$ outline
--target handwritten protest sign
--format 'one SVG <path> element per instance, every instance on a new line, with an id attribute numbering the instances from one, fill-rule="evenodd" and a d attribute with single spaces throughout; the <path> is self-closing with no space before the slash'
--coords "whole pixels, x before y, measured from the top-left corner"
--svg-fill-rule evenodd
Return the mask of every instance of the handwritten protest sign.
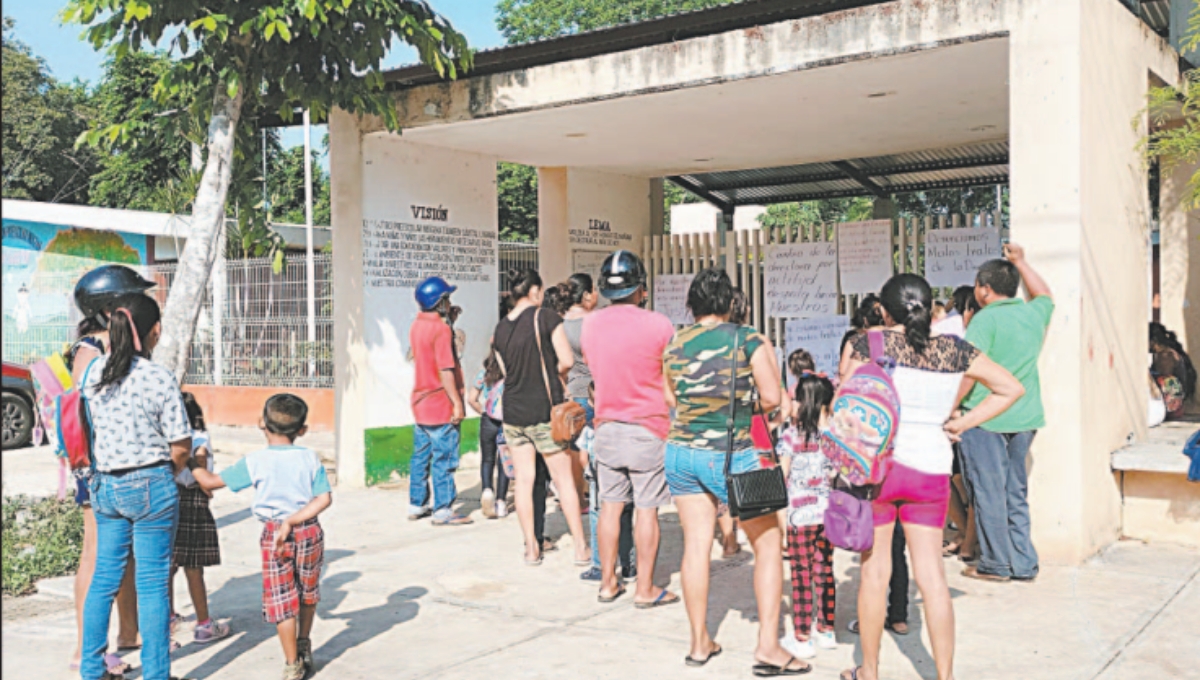
<path id="1" fill-rule="evenodd" d="M 840 342 L 850 326 L 848 317 L 843 315 L 835 315 L 804 319 L 787 319 L 785 329 L 785 339 L 786 351 L 788 355 L 799 349 L 806 350 L 814 357 L 817 372 L 824 372 L 831 376 L 836 375 L 840 357 Z M 789 385 L 793 384 L 792 379 L 789 375 Z"/>
<path id="2" fill-rule="evenodd" d="M 998 230 L 994 228 L 977 228 L 971 229 L 929 230 L 925 235 L 925 276 L 932 287 L 951 287 L 973 284 L 978 267 L 989 260 L 1001 257 L 1001 247 Z"/>
<path id="3" fill-rule="evenodd" d="M 838 259 L 842 294 L 877 293 L 891 276 L 893 272 L 892 241 L 892 224 L 890 220 L 876 220 L 863 222 L 847 223 L 837 225 Z"/>
<path id="4" fill-rule="evenodd" d="M 804 318 L 836 314 L 837 302 L 837 264 L 838 250 L 836 242 L 811 242 L 805 243 L 774 244 L 768 251 L 765 266 L 767 315 L 784 318 Z"/>
<path id="5" fill-rule="evenodd" d="M 676 325 L 688 325 L 693 324 L 694 320 L 686 304 L 688 290 L 694 278 L 694 274 L 661 274 L 654 277 L 653 292 L 653 304 L 655 311 L 664 314 Z"/>

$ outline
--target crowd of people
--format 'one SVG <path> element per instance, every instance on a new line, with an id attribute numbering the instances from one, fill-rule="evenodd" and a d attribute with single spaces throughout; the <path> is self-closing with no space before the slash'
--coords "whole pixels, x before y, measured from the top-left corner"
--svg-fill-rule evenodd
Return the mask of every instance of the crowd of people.
<path id="1" fill-rule="evenodd" d="M 847 628 L 863 637 L 863 665 L 842 675 L 849 680 L 877 679 L 881 633 L 908 633 L 908 556 L 922 598 L 939 678 L 952 678 L 954 616 L 942 558 L 957 554 L 967 565 L 964 576 L 990 581 L 1033 580 L 1039 569 L 1029 530 L 1025 459 L 1036 431 L 1045 425 L 1036 364 L 1054 307 L 1050 291 L 1016 244 L 1009 244 L 1003 258 L 981 266 L 974 286 L 961 286 L 947 303 L 935 302 L 930 286 L 919 275 L 901 274 L 859 302 L 836 375 L 819 373 L 805 348 L 791 348 L 785 381 L 770 339 L 748 324 L 749 300 L 720 268 L 697 272 L 686 297 L 694 323 L 677 330 L 665 316 L 647 309 L 647 272 L 637 255 L 618 250 L 603 263 L 598 282 L 579 272 L 558 285 L 546 285 L 536 270 L 510 271 L 507 301 L 469 400 L 488 424 L 480 429 L 484 515 L 497 518 L 508 514 L 499 460 L 511 460 L 515 505 L 524 537 L 524 563 L 536 567 L 553 544 L 545 535 L 546 498 L 551 488 L 560 502 L 584 580 L 598 581 L 597 600 L 607 605 L 626 595 L 625 581 L 636 581 L 632 599 L 638 609 L 684 603 L 692 637 L 685 664 L 702 667 L 723 651 L 707 627 L 710 561 L 719 523 L 724 555 L 736 554 L 740 530 L 755 555 L 753 579 L 760 623 L 753 673 L 765 677 L 806 674 L 818 649 L 836 648 L 833 546 L 823 529 L 835 468 L 825 438 L 838 385 L 872 360 L 869 336 L 879 331 L 902 409 L 886 478 L 874 491 L 875 549 L 863 553 L 857 617 Z M 422 345 L 418 329 L 412 335 L 419 378 L 412 405 L 437 399 L 445 417 L 427 426 L 439 428 L 461 416 L 462 367 L 452 349 L 447 318 L 453 286 L 432 278 L 417 295 L 424 314 L 442 316 L 439 344 Z M 728 514 L 727 476 L 776 464 L 768 452 L 776 452 L 788 486 L 788 505 L 783 511 L 740 520 Z M 677 509 L 683 532 L 680 594 L 654 585 L 661 509 L 670 503 Z M 436 513 L 453 501 L 450 480 L 458 459 L 456 439 L 440 465 L 433 455 L 434 523 L 450 524 L 470 521 Z M 791 582 L 791 634 L 779 636 L 785 560 Z M 561 432 L 568 403 L 578 404 L 581 431 Z M 411 518 L 428 515 L 423 488 L 413 488 Z M 579 512 L 585 505 L 593 527 L 585 537 Z"/>
<path id="2" fill-rule="evenodd" d="M 856 616 L 845 627 L 862 641 L 862 665 L 842 673 L 843 680 L 877 680 L 882 633 L 908 634 L 909 559 L 923 603 L 938 679 L 953 678 L 954 614 L 943 559 L 956 554 L 966 565 L 963 576 L 993 582 L 1034 581 L 1040 567 L 1030 531 L 1026 461 L 1034 436 L 1045 424 L 1037 364 L 1055 306 L 1050 289 L 1014 243 L 1002 258 L 980 266 L 975 282 L 939 304 L 923 277 L 899 274 L 858 304 L 834 374 L 820 373 L 806 348 L 792 348 L 782 368 L 770 339 L 749 324 L 749 300 L 720 267 L 697 272 L 686 295 L 694 323 L 677 329 L 665 315 L 646 309 L 648 272 L 636 254 L 619 250 L 605 260 L 597 280 L 581 272 L 552 287 L 533 269 L 512 272 L 486 359 L 469 385 L 465 382 L 453 286 L 434 276 L 415 290 L 420 313 L 409 330 L 414 428 L 408 518 L 448 527 L 473 523 L 456 509 L 461 426 L 468 406 L 479 414 L 481 511 L 487 519 L 504 519 L 515 507 L 525 564 L 536 568 L 557 545 L 546 533 L 547 500 L 552 494 L 564 514 L 581 580 L 597 583 L 597 602 L 608 605 L 628 596 L 639 610 L 684 604 L 690 633 L 685 665 L 704 666 L 723 652 L 707 626 L 712 554 L 719 527 L 724 557 L 738 553 L 740 531 L 752 551 L 759 628 L 752 672 L 761 677 L 805 675 L 819 649 L 835 649 L 837 582 L 825 516 L 839 479 L 830 440 L 839 388 L 870 364 L 885 367 L 899 400 L 899 415 L 882 482 L 868 489 L 874 548 L 862 552 Z M 159 306 L 145 291 L 154 285 L 124 267 L 109 266 L 85 275 L 76 290 L 81 335 L 66 357 L 93 427 L 90 465 L 77 471 L 76 499 L 85 512 L 84 550 L 76 582 L 79 636 L 75 662 L 86 680 L 117 678 L 130 669 L 109 648 L 109 619 L 115 601 L 119 615 L 118 650 L 142 647 L 142 678 L 168 680 L 173 636 L 183 623 L 174 607 L 173 576 L 182 567 L 195 612 L 194 643 L 209 644 L 231 633 L 209 610 L 203 568 L 220 564 L 221 555 L 209 499 L 217 489 L 254 489 L 253 514 L 262 524 L 263 618 L 276 627 L 285 658 L 284 680 L 302 679 L 313 668 L 312 633 L 325 541 L 318 517 L 333 501 L 318 454 L 295 443 L 306 432 L 307 404 L 292 394 L 276 394 L 265 403 L 260 424 L 267 446 L 216 474 L 203 411 L 168 371 L 148 360 L 161 332 Z M 1195 392 L 1196 372 L 1172 333 L 1151 325 L 1151 385 L 1163 398 L 1166 415 Z M 781 511 L 751 516 L 730 509 L 729 476 L 778 465 L 787 486 L 787 504 Z M 679 593 L 655 585 L 662 507 L 677 509 L 684 539 Z M 789 576 L 791 631 L 779 636 L 786 563 Z"/>

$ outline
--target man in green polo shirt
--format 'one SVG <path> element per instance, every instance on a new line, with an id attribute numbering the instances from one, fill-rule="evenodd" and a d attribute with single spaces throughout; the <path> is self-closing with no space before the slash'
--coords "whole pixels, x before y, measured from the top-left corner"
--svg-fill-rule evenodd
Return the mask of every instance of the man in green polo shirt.
<path id="1" fill-rule="evenodd" d="M 987 262 L 978 270 L 975 293 L 982 309 L 972 317 L 965 338 L 1021 381 L 1026 393 L 1009 410 L 963 435 L 961 445 L 967 480 L 973 496 L 980 555 L 978 566 L 968 568 L 963 575 L 990 581 L 1033 580 L 1038 572 L 1038 557 L 1031 538 L 1027 486 L 1026 458 L 1036 431 L 1045 425 L 1037 362 L 1054 307 L 1049 286 L 1030 266 L 1021 247 L 1010 243 L 1004 250 L 1005 258 Z M 964 409 L 974 408 L 989 394 L 985 387 L 977 384 L 964 400 Z M 1023 281 L 1029 302 L 1016 296 Z"/>

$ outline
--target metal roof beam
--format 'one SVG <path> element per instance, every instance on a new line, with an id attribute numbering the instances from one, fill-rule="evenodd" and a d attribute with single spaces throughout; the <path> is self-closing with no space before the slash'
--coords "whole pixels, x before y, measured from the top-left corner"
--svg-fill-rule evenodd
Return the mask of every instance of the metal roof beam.
<path id="1" fill-rule="evenodd" d="M 963 188 L 1001 184 L 1007 184 L 1009 179 L 1007 175 L 991 176 L 935 181 L 901 185 L 888 187 L 891 194 L 900 194 L 939 189 Z M 771 197 L 760 197 L 743 201 L 734 200 L 734 205 L 768 205 L 795 202 L 802 202 L 836 198 L 844 198 L 869 195 L 872 193 L 865 189 L 850 189 L 808 193 L 797 193 Z"/>
<path id="2" fill-rule="evenodd" d="M 886 199 L 890 197 L 889 193 L 847 161 L 836 161 L 831 164 L 843 172 L 845 176 L 857 182 L 870 193 L 880 198 Z"/>
<path id="3" fill-rule="evenodd" d="M 721 209 L 722 213 L 733 213 L 736 203 L 720 197 L 707 190 L 703 185 L 693 178 L 686 176 L 671 176 L 666 178 L 684 189 L 712 204 Z"/>
<path id="4" fill-rule="evenodd" d="M 1010 162 L 1007 154 L 990 154 L 985 156 L 907 163 L 875 169 L 859 169 L 861 173 L 868 177 L 885 177 L 904 174 L 1006 165 Z M 717 181 L 711 183 L 705 182 L 694 175 L 688 175 L 694 178 L 710 191 L 724 192 L 729 190 L 763 188 L 845 179 L 845 174 L 839 171 L 809 174 L 802 176 L 782 177 L 756 181 L 747 180 L 722 182 L 719 178 L 726 173 L 710 173 Z M 857 159 L 863 161 L 874 160 L 870 158 Z M 736 175 L 739 171 L 733 171 L 727 174 Z"/>

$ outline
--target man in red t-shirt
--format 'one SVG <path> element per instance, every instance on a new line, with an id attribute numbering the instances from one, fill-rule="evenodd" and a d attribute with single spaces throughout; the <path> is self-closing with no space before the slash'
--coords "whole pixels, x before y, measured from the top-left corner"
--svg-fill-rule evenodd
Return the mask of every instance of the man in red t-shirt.
<path id="1" fill-rule="evenodd" d="M 459 462 L 460 424 L 464 417 L 462 369 L 455 347 L 450 296 L 457 289 L 438 277 L 429 277 L 417 288 L 415 296 L 421 312 L 410 328 L 409 338 L 415 369 L 411 401 L 414 418 L 414 446 L 410 469 L 410 521 L 432 515 L 434 524 L 440 526 L 470 524 L 473 520 L 456 514 L 452 507 L 456 497 L 454 474 Z"/>

